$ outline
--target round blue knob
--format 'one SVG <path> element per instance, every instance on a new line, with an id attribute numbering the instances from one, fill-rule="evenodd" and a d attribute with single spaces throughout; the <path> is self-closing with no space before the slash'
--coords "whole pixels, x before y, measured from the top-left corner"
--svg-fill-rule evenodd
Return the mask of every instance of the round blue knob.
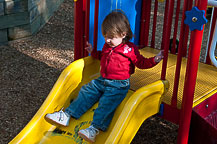
<path id="1" fill-rule="evenodd" d="M 184 23 L 188 25 L 191 31 L 195 30 L 196 29 L 200 31 L 203 29 L 203 25 L 207 23 L 209 21 L 205 18 L 204 14 L 205 16 L 205 12 L 204 10 L 200 10 L 196 7 L 194 7 L 189 11 L 187 11 L 185 12 L 186 16 L 186 20 L 185 18 Z"/>

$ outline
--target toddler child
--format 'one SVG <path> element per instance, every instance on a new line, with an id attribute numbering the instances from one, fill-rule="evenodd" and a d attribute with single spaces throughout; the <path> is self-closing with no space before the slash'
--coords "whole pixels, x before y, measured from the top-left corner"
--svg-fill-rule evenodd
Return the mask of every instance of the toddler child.
<path id="1" fill-rule="evenodd" d="M 65 126 L 69 126 L 69 121 L 71 117 L 78 119 L 89 109 L 97 102 L 99 101 L 98 107 L 95 109 L 92 123 L 89 128 L 83 129 L 78 132 L 79 136 L 86 140 L 90 142 L 94 142 L 97 134 L 99 134 L 99 130 L 106 131 L 111 121 L 115 111 L 118 106 L 122 101 L 125 97 L 130 87 L 130 83 L 129 81 L 130 75 L 134 73 L 135 66 L 141 69 L 145 69 L 150 68 L 154 66 L 162 60 L 163 56 L 163 50 L 158 55 L 154 57 L 148 58 L 143 57 L 139 52 L 137 47 L 133 43 L 129 41 L 133 36 L 128 19 L 123 12 L 117 11 L 113 11 L 108 15 L 107 15 L 102 24 L 102 33 L 105 39 L 105 43 L 101 52 L 99 51 L 93 50 L 91 44 L 87 43 L 88 47 L 86 49 L 92 56 L 101 60 L 100 66 L 101 66 L 100 72 L 101 76 L 98 78 L 93 80 L 81 88 L 77 98 L 63 111 L 61 110 L 45 116 L 47 120 L 48 119 L 58 124 Z"/>

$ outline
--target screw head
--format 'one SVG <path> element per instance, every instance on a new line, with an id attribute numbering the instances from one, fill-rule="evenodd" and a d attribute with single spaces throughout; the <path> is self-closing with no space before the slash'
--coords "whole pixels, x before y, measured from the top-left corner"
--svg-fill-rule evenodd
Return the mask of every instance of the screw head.
<path id="1" fill-rule="evenodd" d="M 197 20 L 197 17 L 193 17 L 192 20 L 193 22 L 197 22 L 198 18 Z"/>

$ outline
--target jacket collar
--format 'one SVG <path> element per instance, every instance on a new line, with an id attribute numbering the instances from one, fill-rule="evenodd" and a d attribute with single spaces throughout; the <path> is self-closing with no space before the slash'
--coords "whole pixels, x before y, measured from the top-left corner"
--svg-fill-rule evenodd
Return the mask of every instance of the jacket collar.
<path id="1" fill-rule="evenodd" d="M 115 47 L 111 47 L 106 43 L 105 42 L 106 48 L 106 49 L 111 50 L 116 50 L 123 47 L 125 44 L 126 43 L 122 43 Z"/>

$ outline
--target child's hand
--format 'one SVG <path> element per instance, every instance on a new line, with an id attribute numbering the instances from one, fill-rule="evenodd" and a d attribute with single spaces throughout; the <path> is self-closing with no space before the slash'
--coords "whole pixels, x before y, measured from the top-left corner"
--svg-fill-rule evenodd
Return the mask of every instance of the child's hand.
<path id="1" fill-rule="evenodd" d="M 88 42 L 86 42 L 87 47 L 84 48 L 88 51 L 89 54 L 91 54 L 91 53 L 93 49 L 92 45 Z"/>
<path id="2" fill-rule="evenodd" d="M 164 58 L 164 50 L 162 50 L 155 56 L 154 60 L 157 64 L 158 63 Z"/>

